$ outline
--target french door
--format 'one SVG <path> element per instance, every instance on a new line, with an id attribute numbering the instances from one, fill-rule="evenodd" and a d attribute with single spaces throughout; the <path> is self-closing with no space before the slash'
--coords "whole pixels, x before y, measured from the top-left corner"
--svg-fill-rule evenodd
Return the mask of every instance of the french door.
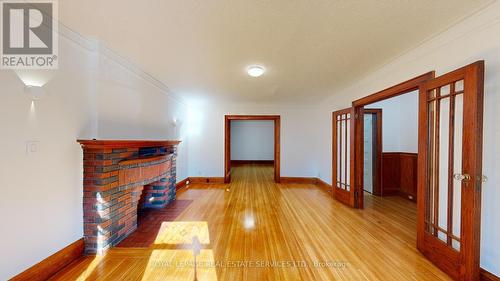
<path id="1" fill-rule="evenodd" d="M 356 191 L 354 183 L 354 129 L 354 112 L 353 107 L 339 111 L 333 112 L 332 126 L 333 136 L 333 161 L 332 165 L 333 169 L 332 173 L 333 177 L 333 195 L 335 199 L 351 207 L 356 207 Z"/>
<path id="2" fill-rule="evenodd" d="M 420 90 L 418 184 L 418 216 L 417 247 L 427 258 L 456 280 L 479 280 L 479 268 L 480 223 L 482 172 L 482 149 L 484 62 L 480 61 L 439 77 L 428 80 L 421 85 Z"/>

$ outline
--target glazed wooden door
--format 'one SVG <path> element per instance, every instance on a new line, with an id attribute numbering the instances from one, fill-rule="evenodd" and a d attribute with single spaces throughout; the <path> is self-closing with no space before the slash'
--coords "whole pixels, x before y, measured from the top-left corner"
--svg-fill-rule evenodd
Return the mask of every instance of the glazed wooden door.
<path id="1" fill-rule="evenodd" d="M 482 170 L 483 87 L 484 83 L 484 62 L 480 61 L 423 83 L 420 88 L 418 194 L 418 234 L 417 245 L 419 250 L 430 260 L 455 280 L 479 280 L 481 188 L 483 179 Z"/>
<path id="2" fill-rule="evenodd" d="M 354 207 L 356 206 L 355 198 L 354 177 L 353 168 L 354 170 L 354 113 L 353 108 L 333 112 L 333 150 L 333 161 L 332 165 L 333 169 L 332 175 L 333 189 L 333 195 L 335 199 L 349 206 Z"/>

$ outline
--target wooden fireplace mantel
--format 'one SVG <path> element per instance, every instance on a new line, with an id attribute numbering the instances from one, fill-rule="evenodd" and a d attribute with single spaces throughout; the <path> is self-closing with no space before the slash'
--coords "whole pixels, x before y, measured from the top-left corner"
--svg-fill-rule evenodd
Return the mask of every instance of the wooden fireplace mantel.
<path id="1" fill-rule="evenodd" d="M 81 140 L 81 139 L 76 141 L 82 144 L 80 145 L 84 148 L 96 149 L 103 148 L 133 148 L 154 147 L 168 147 L 177 145 L 182 141 L 176 140 Z"/>

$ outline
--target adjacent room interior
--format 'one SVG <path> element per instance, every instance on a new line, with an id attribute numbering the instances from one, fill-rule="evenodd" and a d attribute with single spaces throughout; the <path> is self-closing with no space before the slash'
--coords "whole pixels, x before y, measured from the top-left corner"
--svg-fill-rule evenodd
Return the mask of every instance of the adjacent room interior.
<path id="1" fill-rule="evenodd" d="M 258 167 L 264 170 L 272 170 L 272 173 L 264 173 L 263 179 L 274 181 L 272 176 L 274 172 L 274 121 L 270 120 L 233 120 L 231 123 L 231 175 L 237 173 L 236 170 L 243 172 L 247 168 L 256 168 Z M 270 175 L 270 178 L 266 177 Z"/>
<path id="2" fill-rule="evenodd" d="M 147 1 L 1 0 L 0 5 L 0 93 L 0 121 L 3 141 L 0 147 L 0 218 L 3 227 L 0 236 L 0 280 L 219 280 L 419 280 L 500 281 L 499 161 L 500 123 L 496 112 L 500 106 L 500 0 L 384 1 L 228 1 Z"/>
<path id="3" fill-rule="evenodd" d="M 382 101 L 370 104 L 364 107 L 364 137 L 365 141 L 364 148 L 364 169 L 365 173 L 364 182 L 364 190 L 373 195 L 386 196 L 398 195 L 413 201 L 417 202 L 417 171 L 418 149 L 418 90 Z"/>

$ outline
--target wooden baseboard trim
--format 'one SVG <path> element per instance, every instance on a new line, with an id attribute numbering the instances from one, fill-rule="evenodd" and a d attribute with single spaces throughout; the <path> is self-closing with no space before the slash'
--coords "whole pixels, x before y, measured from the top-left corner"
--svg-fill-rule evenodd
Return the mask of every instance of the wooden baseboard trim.
<path id="1" fill-rule="evenodd" d="M 223 184 L 224 182 L 224 178 L 222 177 L 188 177 L 183 180 L 177 183 L 176 186 L 176 190 L 179 190 L 188 186 L 193 183 L 200 184 Z"/>
<path id="2" fill-rule="evenodd" d="M 480 281 L 500 281 L 500 278 L 497 276 L 489 272 L 482 268 L 480 270 Z"/>
<path id="3" fill-rule="evenodd" d="M 316 178 L 316 185 L 317 185 L 324 190 L 328 192 L 332 192 L 332 185 L 329 184 L 320 179 L 321 178 Z"/>
<path id="4" fill-rule="evenodd" d="M 187 178 L 181 181 L 176 184 L 176 190 L 178 190 L 185 187 L 187 184 L 189 180 L 189 178 Z"/>
<path id="5" fill-rule="evenodd" d="M 190 177 L 188 178 L 189 184 L 195 183 L 200 184 L 224 184 L 224 177 Z"/>
<path id="6" fill-rule="evenodd" d="M 12 281 L 39 281 L 46 280 L 61 270 L 66 266 L 77 259 L 83 256 L 84 252 L 84 242 L 83 238 L 71 244 L 45 259 L 31 267 L 23 272 L 10 279 Z"/>
<path id="7" fill-rule="evenodd" d="M 281 183 L 286 184 L 316 184 L 317 181 L 316 178 L 306 177 L 281 177 L 280 180 Z"/>
<path id="8" fill-rule="evenodd" d="M 406 193 L 404 191 L 400 191 L 398 194 L 399 196 L 414 202 L 416 203 L 417 202 L 417 198 L 412 194 Z"/>
<path id="9" fill-rule="evenodd" d="M 331 192 L 332 186 L 319 178 L 309 177 L 281 177 L 281 183 L 290 184 L 309 184 L 316 185 L 322 189 L 327 190 L 325 191 Z"/>

